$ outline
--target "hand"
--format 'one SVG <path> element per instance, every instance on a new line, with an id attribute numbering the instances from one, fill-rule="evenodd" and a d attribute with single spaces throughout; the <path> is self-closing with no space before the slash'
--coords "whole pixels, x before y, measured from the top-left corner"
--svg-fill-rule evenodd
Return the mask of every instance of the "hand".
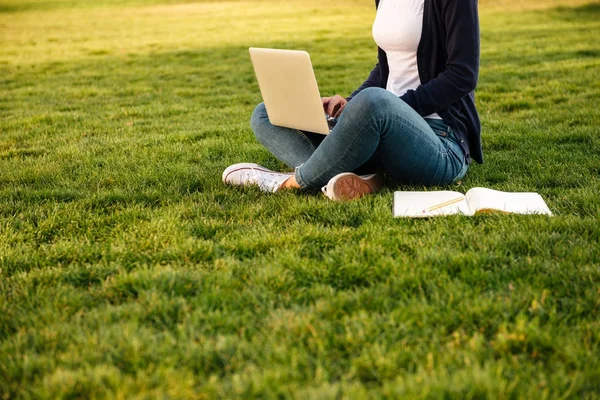
<path id="1" fill-rule="evenodd" d="M 331 117 L 335 118 L 339 117 L 345 108 L 346 104 L 348 103 L 346 99 L 340 95 L 336 95 L 332 97 L 322 97 L 323 106 L 325 113 Z"/>

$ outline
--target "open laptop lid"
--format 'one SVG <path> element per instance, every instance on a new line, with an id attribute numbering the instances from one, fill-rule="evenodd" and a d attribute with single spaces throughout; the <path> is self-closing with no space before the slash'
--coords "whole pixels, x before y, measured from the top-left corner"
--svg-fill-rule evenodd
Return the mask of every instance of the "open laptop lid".
<path id="1" fill-rule="evenodd" d="M 328 134 L 330 130 L 325 117 L 321 99 L 309 55 L 306 51 L 270 49 L 260 48 L 250 48 L 249 51 L 261 93 L 270 121 L 274 125 L 324 134 Z"/>

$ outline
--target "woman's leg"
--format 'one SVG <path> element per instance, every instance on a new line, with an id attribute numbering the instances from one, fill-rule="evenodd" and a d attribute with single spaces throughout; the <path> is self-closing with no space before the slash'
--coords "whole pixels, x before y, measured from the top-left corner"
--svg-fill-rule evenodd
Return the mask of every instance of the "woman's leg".
<path id="1" fill-rule="evenodd" d="M 324 135 L 287 128 L 272 125 L 268 117 L 264 103 L 260 103 L 254 110 L 250 123 L 255 135 L 259 142 L 263 145 L 276 157 L 290 167 L 297 167 L 307 161 L 325 137 Z"/>
<path id="2" fill-rule="evenodd" d="M 368 88 L 359 93 L 347 106 L 335 127 L 306 161 L 301 166 L 296 168 L 295 178 L 301 188 L 317 188 L 326 184 L 330 178 L 340 173 L 355 170 L 369 160 L 376 152 L 387 174 L 399 182 L 429 184 L 433 185 L 450 183 L 466 173 L 465 157 L 449 129 L 445 131 L 432 129 L 429 123 L 402 100 L 386 90 L 378 88 Z M 432 126 L 445 127 L 442 121 L 432 122 Z"/>

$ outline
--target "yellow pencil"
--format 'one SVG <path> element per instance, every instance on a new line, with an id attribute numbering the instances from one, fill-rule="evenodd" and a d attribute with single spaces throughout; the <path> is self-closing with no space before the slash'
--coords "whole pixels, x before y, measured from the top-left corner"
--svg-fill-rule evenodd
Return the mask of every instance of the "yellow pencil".
<path id="1" fill-rule="evenodd" d="M 428 208 L 424 209 L 423 212 L 424 213 L 430 212 L 449 205 L 457 203 L 463 200 L 465 198 L 463 197 L 459 198 L 458 198 L 444 202 Z"/>

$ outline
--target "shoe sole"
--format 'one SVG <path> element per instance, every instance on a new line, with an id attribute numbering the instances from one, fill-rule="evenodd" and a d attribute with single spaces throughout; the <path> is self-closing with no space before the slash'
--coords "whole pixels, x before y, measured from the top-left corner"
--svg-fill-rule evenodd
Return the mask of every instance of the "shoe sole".
<path id="1" fill-rule="evenodd" d="M 383 183 L 381 175 L 377 174 L 374 174 L 361 177 L 353 173 L 342 173 L 333 178 L 327 185 L 326 190 L 329 197 L 333 200 L 340 201 L 344 201 L 356 199 L 373 192 L 379 189 Z"/>

